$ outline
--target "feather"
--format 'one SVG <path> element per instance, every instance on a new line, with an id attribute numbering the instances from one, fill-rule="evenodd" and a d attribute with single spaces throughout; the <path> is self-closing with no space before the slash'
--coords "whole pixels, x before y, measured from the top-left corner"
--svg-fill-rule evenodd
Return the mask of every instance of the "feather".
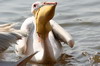
<path id="1" fill-rule="evenodd" d="M 22 59 L 17 62 L 17 66 L 26 66 L 26 63 L 30 61 L 31 58 L 37 53 L 38 53 L 38 51 L 33 54 L 29 55 L 29 56 Z"/>
<path id="2" fill-rule="evenodd" d="M 70 33 L 69 33 L 63 29 L 60 25 L 55 22 L 56 21 L 51 20 L 50 23 L 51 24 L 53 33 L 57 39 L 67 44 L 71 47 L 75 46 L 74 45 L 74 41 Z"/>
<path id="3" fill-rule="evenodd" d="M 10 23 L 12 24 L 8 24 L 0 25 L 0 53 L 4 51 L 10 46 L 12 45 L 10 44 L 15 44 L 17 40 L 21 39 L 23 35 L 25 38 L 27 35 L 28 34 L 24 31 L 19 30 L 12 28 L 14 27 L 16 23 Z"/>

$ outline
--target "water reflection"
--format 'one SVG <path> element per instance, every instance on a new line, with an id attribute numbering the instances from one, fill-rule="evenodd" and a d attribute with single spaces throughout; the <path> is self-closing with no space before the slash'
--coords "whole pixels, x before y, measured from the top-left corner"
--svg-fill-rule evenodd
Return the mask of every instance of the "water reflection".
<path id="1" fill-rule="evenodd" d="M 99 66 L 100 64 L 100 52 L 96 52 L 94 55 L 90 55 L 90 54 L 86 52 L 82 52 L 83 55 L 87 56 L 89 62 L 91 66 Z"/>
<path id="2" fill-rule="evenodd" d="M 68 65 L 69 66 L 73 66 L 70 62 L 73 58 L 73 56 L 69 55 L 68 55 L 64 53 L 64 54 L 61 55 L 61 56 L 55 64 L 50 63 L 48 64 L 40 64 L 32 63 L 28 66 L 64 66 Z"/>

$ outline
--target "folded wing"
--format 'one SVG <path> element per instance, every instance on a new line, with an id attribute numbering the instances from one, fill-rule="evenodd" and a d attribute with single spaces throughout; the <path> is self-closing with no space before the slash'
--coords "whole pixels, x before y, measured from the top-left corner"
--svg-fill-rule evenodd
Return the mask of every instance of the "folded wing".
<path id="1" fill-rule="evenodd" d="M 71 35 L 72 34 L 70 34 L 66 31 L 58 24 L 54 21 L 52 20 L 51 19 L 50 23 L 52 27 L 53 30 L 52 30 L 56 38 L 61 41 L 67 44 L 71 47 L 75 46 L 74 45 L 74 41 Z"/>

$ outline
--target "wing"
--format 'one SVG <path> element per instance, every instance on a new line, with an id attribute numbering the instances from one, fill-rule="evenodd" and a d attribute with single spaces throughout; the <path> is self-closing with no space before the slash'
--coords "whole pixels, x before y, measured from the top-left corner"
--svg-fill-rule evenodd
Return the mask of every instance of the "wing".
<path id="1" fill-rule="evenodd" d="M 23 54 L 26 50 L 27 46 L 28 36 L 26 37 L 22 37 L 22 39 L 17 41 L 16 49 L 16 53 L 19 55 Z M 33 27 L 33 17 L 28 17 L 30 18 L 27 18 L 24 22 L 21 27 L 21 31 L 25 31 L 29 36 L 31 30 Z"/>
<path id="2" fill-rule="evenodd" d="M 74 41 L 71 35 L 66 31 L 59 25 L 54 21 L 52 20 L 51 19 L 50 23 L 52 27 L 53 30 L 52 30 L 54 34 L 57 39 L 66 43 L 67 44 L 71 47 L 73 47 L 74 43 Z"/>
<path id="3" fill-rule="evenodd" d="M 20 60 L 16 63 L 16 66 L 26 66 L 27 62 L 31 61 L 29 60 L 38 52 L 36 52 L 32 54 L 31 55 L 24 58 Z"/>
<path id="4" fill-rule="evenodd" d="M 12 29 L 13 24 L 3 24 L 5 25 L 0 25 L 0 53 L 4 51 L 10 46 L 12 45 L 10 44 L 15 44 L 17 40 L 21 39 L 22 36 L 26 36 L 26 35 L 23 31 L 17 30 L 13 28 Z"/>
<path id="5" fill-rule="evenodd" d="M 15 44 L 18 39 L 21 39 L 22 35 L 18 34 L 19 33 L 9 32 L 0 32 L 0 53 L 4 51 L 10 46 L 12 45 L 10 44 Z"/>

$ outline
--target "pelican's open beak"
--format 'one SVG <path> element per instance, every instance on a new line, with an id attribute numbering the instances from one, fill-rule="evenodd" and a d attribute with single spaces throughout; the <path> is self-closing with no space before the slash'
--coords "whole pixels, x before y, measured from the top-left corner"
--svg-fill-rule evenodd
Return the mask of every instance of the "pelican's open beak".
<path id="1" fill-rule="evenodd" d="M 42 7 L 39 8 L 34 12 L 36 21 L 36 29 L 37 33 L 44 34 L 44 33 L 48 33 L 51 29 L 50 23 L 49 22 L 53 17 L 55 12 L 55 8 L 57 4 L 57 2 L 44 2 Z"/>

